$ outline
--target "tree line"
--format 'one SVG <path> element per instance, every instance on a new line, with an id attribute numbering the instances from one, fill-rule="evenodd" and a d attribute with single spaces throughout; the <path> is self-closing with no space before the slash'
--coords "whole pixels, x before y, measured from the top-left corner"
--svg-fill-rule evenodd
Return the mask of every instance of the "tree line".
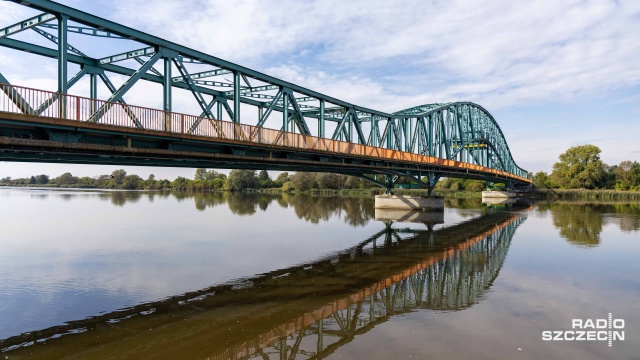
<path id="1" fill-rule="evenodd" d="M 311 172 L 298 172 L 291 174 L 282 171 L 274 180 L 266 170 L 257 171 L 253 170 L 232 170 L 228 176 L 219 172 L 202 168 L 197 168 L 192 179 L 179 176 L 172 181 L 165 179 L 157 179 L 152 173 L 146 180 L 135 174 L 128 174 L 124 169 L 118 169 L 109 174 L 100 175 L 95 177 L 77 177 L 68 172 L 54 178 L 44 174 L 23 178 L 14 179 L 7 177 L 0 179 L 0 185 L 7 186 L 35 186 L 81 188 L 121 189 L 130 190 L 166 190 L 189 191 L 240 191 L 250 189 L 262 190 L 267 189 L 278 190 L 287 192 L 294 191 L 302 191 L 325 190 L 336 191 L 344 189 L 349 190 L 357 190 L 379 188 L 377 184 L 358 177 L 331 173 Z M 464 191 L 480 191 L 485 189 L 485 182 L 476 180 L 445 179 L 436 185 L 436 190 Z M 408 180 L 400 179 L 397 184 L 410 184 Z"/>
<path id="2" fill-rule="evenodd" d="M 36 175 L 26 178 L 15 178 L 7 177 L 0 179 L 0 185 L 7 186 L 33 186 L 83 188 L 119 189 L 132 190 L 166 190 L 189 191 L 240 191 L 248 189 L 279 189 L 284 191 L 326 189 L 334 190 L 347 189 L 363 189 L 375 187 L 375 185 L 357 177 L 327 173 L 318 173 L 298 172 L 291 175 L 287 172 L 282 172 L 273 180 L 266 170 L 257 171 L 253 170 L 232 170 L 228 176 L 223 173 L 198 167 L 195 172 L 193 179 L 180 176 L 171 181 L 167 179 L 157 179 L 152 173 L 146 180 L 135 174 L 129 174 L 123 169 L 116 170 L 111 173 L 92 177 L 77 177 L 68 172 L 57 177 L 51 178 L 46 174 Z"/>
<path id="3" fill-rule="evenodd" d="M 379 187 L 363 178 L 330 173 L 298 172 L 291 175 L 287 172 L 282 172 L 273 180 L 266 170 L 232 170 L 228 175 L 212 170 L 197 168 L 193 178 L 178 177 L 172 181 L 165 179 L 156 179 L 152 173 L 146 180 L 135 174 L 129 174 L 123 169 L 116 170 L 111 173 L 94 177 L 77 177 L 68 172 L 54 178 L 44 174 L 24 178 L 14 179 L 7 177 L 0 179 L 0 185 L 9 186 L 45 186 L 139 190 L 217 191 L 239 191 L 249 189 L 270 189 L 286 191 L 330 190 L 353 189 L 367 189 Z M 601 150 L 595 145 L 583 145 L 570 148 L 559 156 L 559 161 L 554 164 L 550 175 L 545 172 L 529 173 L 529 177 L 537 188 L 568 189 L 610 189 L 628 191 L 640 191 L 640 164 L 636 161 L 624 161 L 617 165 L 609 166 L 600 159 Z M 437 183 L 435 189 L 446 191 L 463 191 L 478 192 L 486 189 L 486 182 L 478 180 L 446 178 Z M 401 179 L 397 184 L 409 184 L 409 180 Z"/>
<path id="4" fill-rule="evenodd" d="M 566 189 L 595 189 L 627 191 L 640 191 L 640 164 L 636 161 L 623 161 L 618 165 L 607 165 L 600 158 L 601 149 L 594 145 L 573 146 L 559 156 L 559 161 L 554 164 L 551 174 L 542 171 L 529 175 L 535 186 L 539 188 Z"/>

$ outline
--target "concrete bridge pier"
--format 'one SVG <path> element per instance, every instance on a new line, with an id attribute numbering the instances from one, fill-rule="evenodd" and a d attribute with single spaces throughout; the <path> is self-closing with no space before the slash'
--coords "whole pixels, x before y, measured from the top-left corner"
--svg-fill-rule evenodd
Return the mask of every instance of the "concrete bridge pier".
<path id="1" fill-rule="evenodd" d="M 423 196 L 401 195 L 384 194 L 375 196 L 375 203 L 374 208 L 379 209 L 415 210 L 425 211 L 432 210 L 444 210 L 444 198 L 433 196 Z"/>
<path id="2" fill-rule="evenodd" d="M 512 190 L 507 189 L 505 190 L 487 190 L 482 192 L 482 198 L 485 199 L 503 199 L 514 198 L 516 197 L 516 193 Z"/>
<path id="3" fill-rule="evenodd" d="M 390 209 L 404 211 L 419 211 L 440 210 L 444 210 L 444 198 L 433 195 L 433 190 L 441 174 L 434 172 L 428 172 L 423 175 L 417 177 L 413 177 L 409 175 L 401 174 L 396 174 L 395 176 L 385 175 L 385 181 L 382 185 L 386 188 L 385 194 L 375 196 L 375 209 Z M 416 183 L 422 188 L 427 190 L 427 196 L 405 195 L 396 195 L 392 194 L 393 187 L 400 177 L 405 177 L 410 179 Z M 424 175 L 424 182 L 422 178 Z"/>
<path id="4" fill-rule="evenodd" d="M 397 222 L 420 223 L 426 224 L 428 228 L 436 224 L 440 224 L 444 223 L 444 212 L 440 211 L 430 211 L 408 210 L 401 210 L 394 208 L 375 208 L 375 221 L 392 222 Z"/>
<path id="5" fill-rule="evenodd" d="M 516 193 L 513 189 L 515 184 L 513 181 L 508 181 L 504 183 L 504 186 L 498 186 L 493 182 L 487 182 L 488 187 L 487 190 L 482 192 L 482 199 L 505 199 L 516 198 Z"/>

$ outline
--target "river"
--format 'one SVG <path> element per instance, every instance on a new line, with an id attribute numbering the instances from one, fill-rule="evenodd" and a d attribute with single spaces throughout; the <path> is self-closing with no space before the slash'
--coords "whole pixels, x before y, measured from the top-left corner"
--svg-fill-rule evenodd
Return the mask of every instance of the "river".
<path id="1" fill-rule="evenodd" d="M 482 204 L 480 200 L 447 200 L 445 212 L 421 213 L 375 212 L 371 198 L 233 193 L 195 194 L 19 188 L 0 188 L 0 355 L 7 359 L 319 359 L 423 359 L 444 357 L 458 359 L 639 359 L 640 347 L 640 203 L 548 203 Z"/>

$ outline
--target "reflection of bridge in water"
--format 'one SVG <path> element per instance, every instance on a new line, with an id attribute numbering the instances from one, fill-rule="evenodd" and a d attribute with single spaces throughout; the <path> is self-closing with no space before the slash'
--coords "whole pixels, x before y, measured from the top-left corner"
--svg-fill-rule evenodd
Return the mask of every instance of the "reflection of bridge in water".
<path id="1" fill-rule="evenodd" d="M 30 357 L 53 359 L 75 354 L 81 358 L 179 358 L 236 359 L 258 357 L 265 358 L 321 358 L 393 316 L 417 309 L 460 310 L 476 304 L 498 275 L 516 228 L 527 218 L 522 214 L 510 212 L 493 212 L 457 225 L 433 231 L 404 228 L 397 229 L 386 223 L 384 229 L 355 246 L 314 262 L 275 271 L 231 284 L 217 286 L 151 303 L 1 340 L 0 348 L 18 356 L 29 353 Z"/>

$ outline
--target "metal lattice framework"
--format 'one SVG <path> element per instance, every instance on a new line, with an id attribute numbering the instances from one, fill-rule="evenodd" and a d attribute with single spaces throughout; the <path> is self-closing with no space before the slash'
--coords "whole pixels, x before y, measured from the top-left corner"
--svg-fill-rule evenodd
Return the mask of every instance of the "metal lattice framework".
<path id="1" fill-rule="evenodd" d="M 260 128 L 269 125 L 281 131 L 457 161 L 501 171 L 512 175 L 510 182 L 528 184 L 526 171 L 516 165 L 503 133 L 492 115 L 481 106 L 468 102 L 423 105 L 393 113 L 384 112 L 355 105 L 145 33 L 51 1 L 41 0 L 11 0 L 17 4 L 44 12 L 0 30 L 0 46 L 50 58 L 57 59 L 57 94 L 39 104 L 23 103 L 17 91 L 4 87 L 4 91 L 25 113 L 39 115 L 57 103 L 59 117 L 67 119 L 68 107 L 65 95 L 83 76 L 90 76 L 88 98 L 98 99 L 98 78 L 109 91 L 106 101 L 95 105 L 90 116 L 82 121 L 100 124 L 118 104 L 124 109 L 132 126 L 142 130 L 148 128 L 125 102 L 124 98 L 137 84 L 148 82 L 162 84 L 162 109 L 167 115 L 163 130 L 172 131 L 171 115 L 174 91 L 186 91 L 192 94 L 199 117 L 183 131 L 188 134 L 200 135 L 204 126 L 216 126 L 214 120 L 228 120 L 237 124 L 243 123 Z M 368 173 L 386 175 L 386 180 L 370 179 L 386 186 L 394 184 L 398 176 L 427 179 L 426 186 L 431 189 L 440 176 L 452 176 L 436 169 L 432 171 L 381 171 Z M 69 34 L 91 37 L 95 49 L 123 49 L 111 55 L 90 54 L 70 44 Z M 113 74 L 128 77 L 120 86 L 115 86 L 108 77 Z M 76 65 L 80 70 L 69 78 L 69 65 Z M 240 112 L 257 114 L 253 123 Z M 50 46 L 40 45 L 33 37 L 46 40 Z M 485 180 L 504 180 L 487 173 Z M 272 116 L 275 111 L 281 113 L 281 122 Z M 9 80 L 0 74 L 0 83 L 8 84 Z M 352 172 L 363 177 L 363 172 Z M 468 177 L 482 178 L 476 174 Z"/>
<path id="2" fill-rule="evenodd" d="M 413 129 L 413 136 L 410 140 L 405 136 L 405 149 L 426 155 L 472 163 L 476 163 L 483 166 L 498 168 L 512 173 L 526 176 L 526 172 L 515 164 L 504 135 L 492 115 L 484 108 L 476 104 L 468 102 L 457 102 L 444 104 L 429 104 L 415 107 L 394 113 L 396 115 L 409 115 L 417 117 L 404 120 L 412 123 L 416 121 L 416 125 L 410 124 L 409 129 Z"/>

